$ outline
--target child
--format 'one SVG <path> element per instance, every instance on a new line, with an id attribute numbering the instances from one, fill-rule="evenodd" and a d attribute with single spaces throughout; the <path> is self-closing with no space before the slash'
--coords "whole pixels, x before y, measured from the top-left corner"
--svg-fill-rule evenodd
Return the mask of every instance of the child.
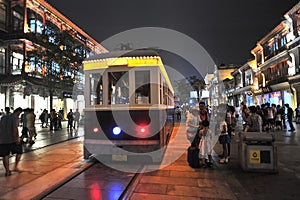
<path id="1" fill-rule="evenodd" d="M 199 148 L 201 149 L 202 165 L 204 167 L 206 167 L 205 162 L 205 157 L 207 154 L 208 158 L 207 167 L 212 167 L 212 157 L 211 155 L 213 146 L 212 143 L 212 132 L 209 128 L 209 121 L 205 120 L 206 121 L 202 121 L 202 127 L 200 131 L 199 132 L 201 135 L 202 136 L 200 142 Z"/>
<path id="2" fill-rule="evenodd" d="M 227 124 L 225 120 L 223 120 L 220 124 L 221 135 L 219 137 L 219 141 L 221 145 L 222 143 L 223 151 L 222 157 L 219 162 L 219 163 L 223 164 L 224 163 L 228 163 L 228 152 L 227 148 L 229 143 L 230 143 L 230 138 L 228 132 L 228 128 Z"/>

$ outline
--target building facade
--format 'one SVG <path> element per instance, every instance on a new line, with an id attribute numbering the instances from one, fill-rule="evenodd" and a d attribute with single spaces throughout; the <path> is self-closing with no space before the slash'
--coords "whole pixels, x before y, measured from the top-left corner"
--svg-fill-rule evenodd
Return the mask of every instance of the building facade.
<path id="1" fill-rule="evenodd" d="M 299 75 L 300 71 L 299 60 L 299 52 L 300 48 L 299 43 L 300 2 L 284 15 L 284 20 L 258 42 L 255 48 L 251 52 L 255 58 L 257 66 L 257 71 L 255 72 L 254 91 L 255 95 L 258 100 L 258 104 L 269 102 L 270 104 L 283 105 L 287 103 L 294 108 L 299 104 L 298 96 L 300 91 L 299 84 Z"/>
<path id="2" fill-rule="evenodd" d="M 37 111 L 44 109 L 66 110 L 79 108 L 84 96 L 80 97 L 83 86 L 83 75 L 81 69 L 83 60 L 91 55 L 107 52 L 107 50 L 61 13 L 44 0 L 0 0 L 0 108 L 11 107 L 33 108 Z"/>
<path id="3" fill-rule="evenodd" d="M 284 18 L 279 25 L 278 25 L 260 40 L 251 51 L 254 59 L 235 69 L 231 74 L 233 78 L 221 79 L 224 82 L 226 94 L 229 104 L 239 107 L 241 102 L 245 102 L 248 106 L 253 105 L 260 105 L 268 102 L 272 104 L 280 105 L 289 104 L 294 110 L 300 103 L 300 31 L 300 3 L 298 3 L 284 15 Z"/>

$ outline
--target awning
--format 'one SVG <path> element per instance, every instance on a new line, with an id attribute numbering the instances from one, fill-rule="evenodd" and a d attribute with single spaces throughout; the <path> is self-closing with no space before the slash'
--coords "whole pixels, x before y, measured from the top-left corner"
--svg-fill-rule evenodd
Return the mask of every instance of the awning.
<path id="1" fill-rule="evenodd" d="M 272 91 L 279 91 L 283 90 L 290 89 L 290 84 L 286 81 L 287 82 L 278 83 L 280 84 L 270 85 L 270 86 L 272 89 Z"/>
<path id="2" fill-rule="evenodd" d="M 37 89 L 40 88 L 50 88 L 54 90 L 54 91 L 59 90 L 60 90 L 72 93 L 74 84 L 71 84 L 70 81 L 65 80 L 59 81 L 52 80 L 46 81 L 44 79 L 27 75 L 27 74 L 23 75 L 9 75 L 1 76 L 0 79 L 0 86 L 16 86 L 14 85 L 24 84 L 24 87 L 28 87 L 29 92 L 31 88 Z"/>
<path id="3" fill-rule="evenodd" d="M 251 91 L 251 86 L 245 86 L 247 87 L 243 87 L 238 89 L 233 92 L 233 95 L 241 94 L 243 92 Z"/>

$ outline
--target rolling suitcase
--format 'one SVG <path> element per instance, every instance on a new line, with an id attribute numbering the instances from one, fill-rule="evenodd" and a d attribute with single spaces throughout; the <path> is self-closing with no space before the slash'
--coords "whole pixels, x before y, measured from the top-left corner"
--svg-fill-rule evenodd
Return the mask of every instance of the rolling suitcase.
<path id="1" fill-rule="evenodd" d="M 190 146 L 188 149 L 188 153 L 187 160 L 189 164 L 189 166 L 191 166 L 193 168 L 198 168 L 200 167 L 199 158 L 199 149 L 198 147 L 194 147 Z"/>

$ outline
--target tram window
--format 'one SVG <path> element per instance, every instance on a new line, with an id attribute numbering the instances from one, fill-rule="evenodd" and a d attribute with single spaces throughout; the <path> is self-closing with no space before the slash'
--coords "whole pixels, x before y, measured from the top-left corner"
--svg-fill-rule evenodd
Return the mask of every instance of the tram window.
<path id="1" fill-rule="evenodd" d="M 163 104 L 163 92 L 162 79 L 162 75 L 160 75 L 160 104 Z"/>
<path id="2" fill-rule="evenodd" d="M 129 76 L 127 71 L 123 71 L 121 72 L 108 72 L 108 78 L 109 86 L 108 90 L 109 90 L 108 100 L 108 104 L 129 104 Z"/>
<path id="3" fill-rule="evenodd" d="M 148 70 L 146 71 L 135 71 L 135 103 L 138 104 L 148 104 L 151 102 L 150 93 L 150 71 Z"/>
<path id="4" fill-rule="evenodd" d="M 98 73 L 94 73 L 96 74 L 90 74 L 90 95 L 91 105 L 102 105 L 103 103 L 103 90 L 102 75 Z"/>
<path id="5" fill-rule="evenodd" d="M 168 99 L 168 92 L 166 83 L 164 81 L 163 86 L 163 103 L 164 105 L 168 105 L 168 101 L 167 103 Z"/>

